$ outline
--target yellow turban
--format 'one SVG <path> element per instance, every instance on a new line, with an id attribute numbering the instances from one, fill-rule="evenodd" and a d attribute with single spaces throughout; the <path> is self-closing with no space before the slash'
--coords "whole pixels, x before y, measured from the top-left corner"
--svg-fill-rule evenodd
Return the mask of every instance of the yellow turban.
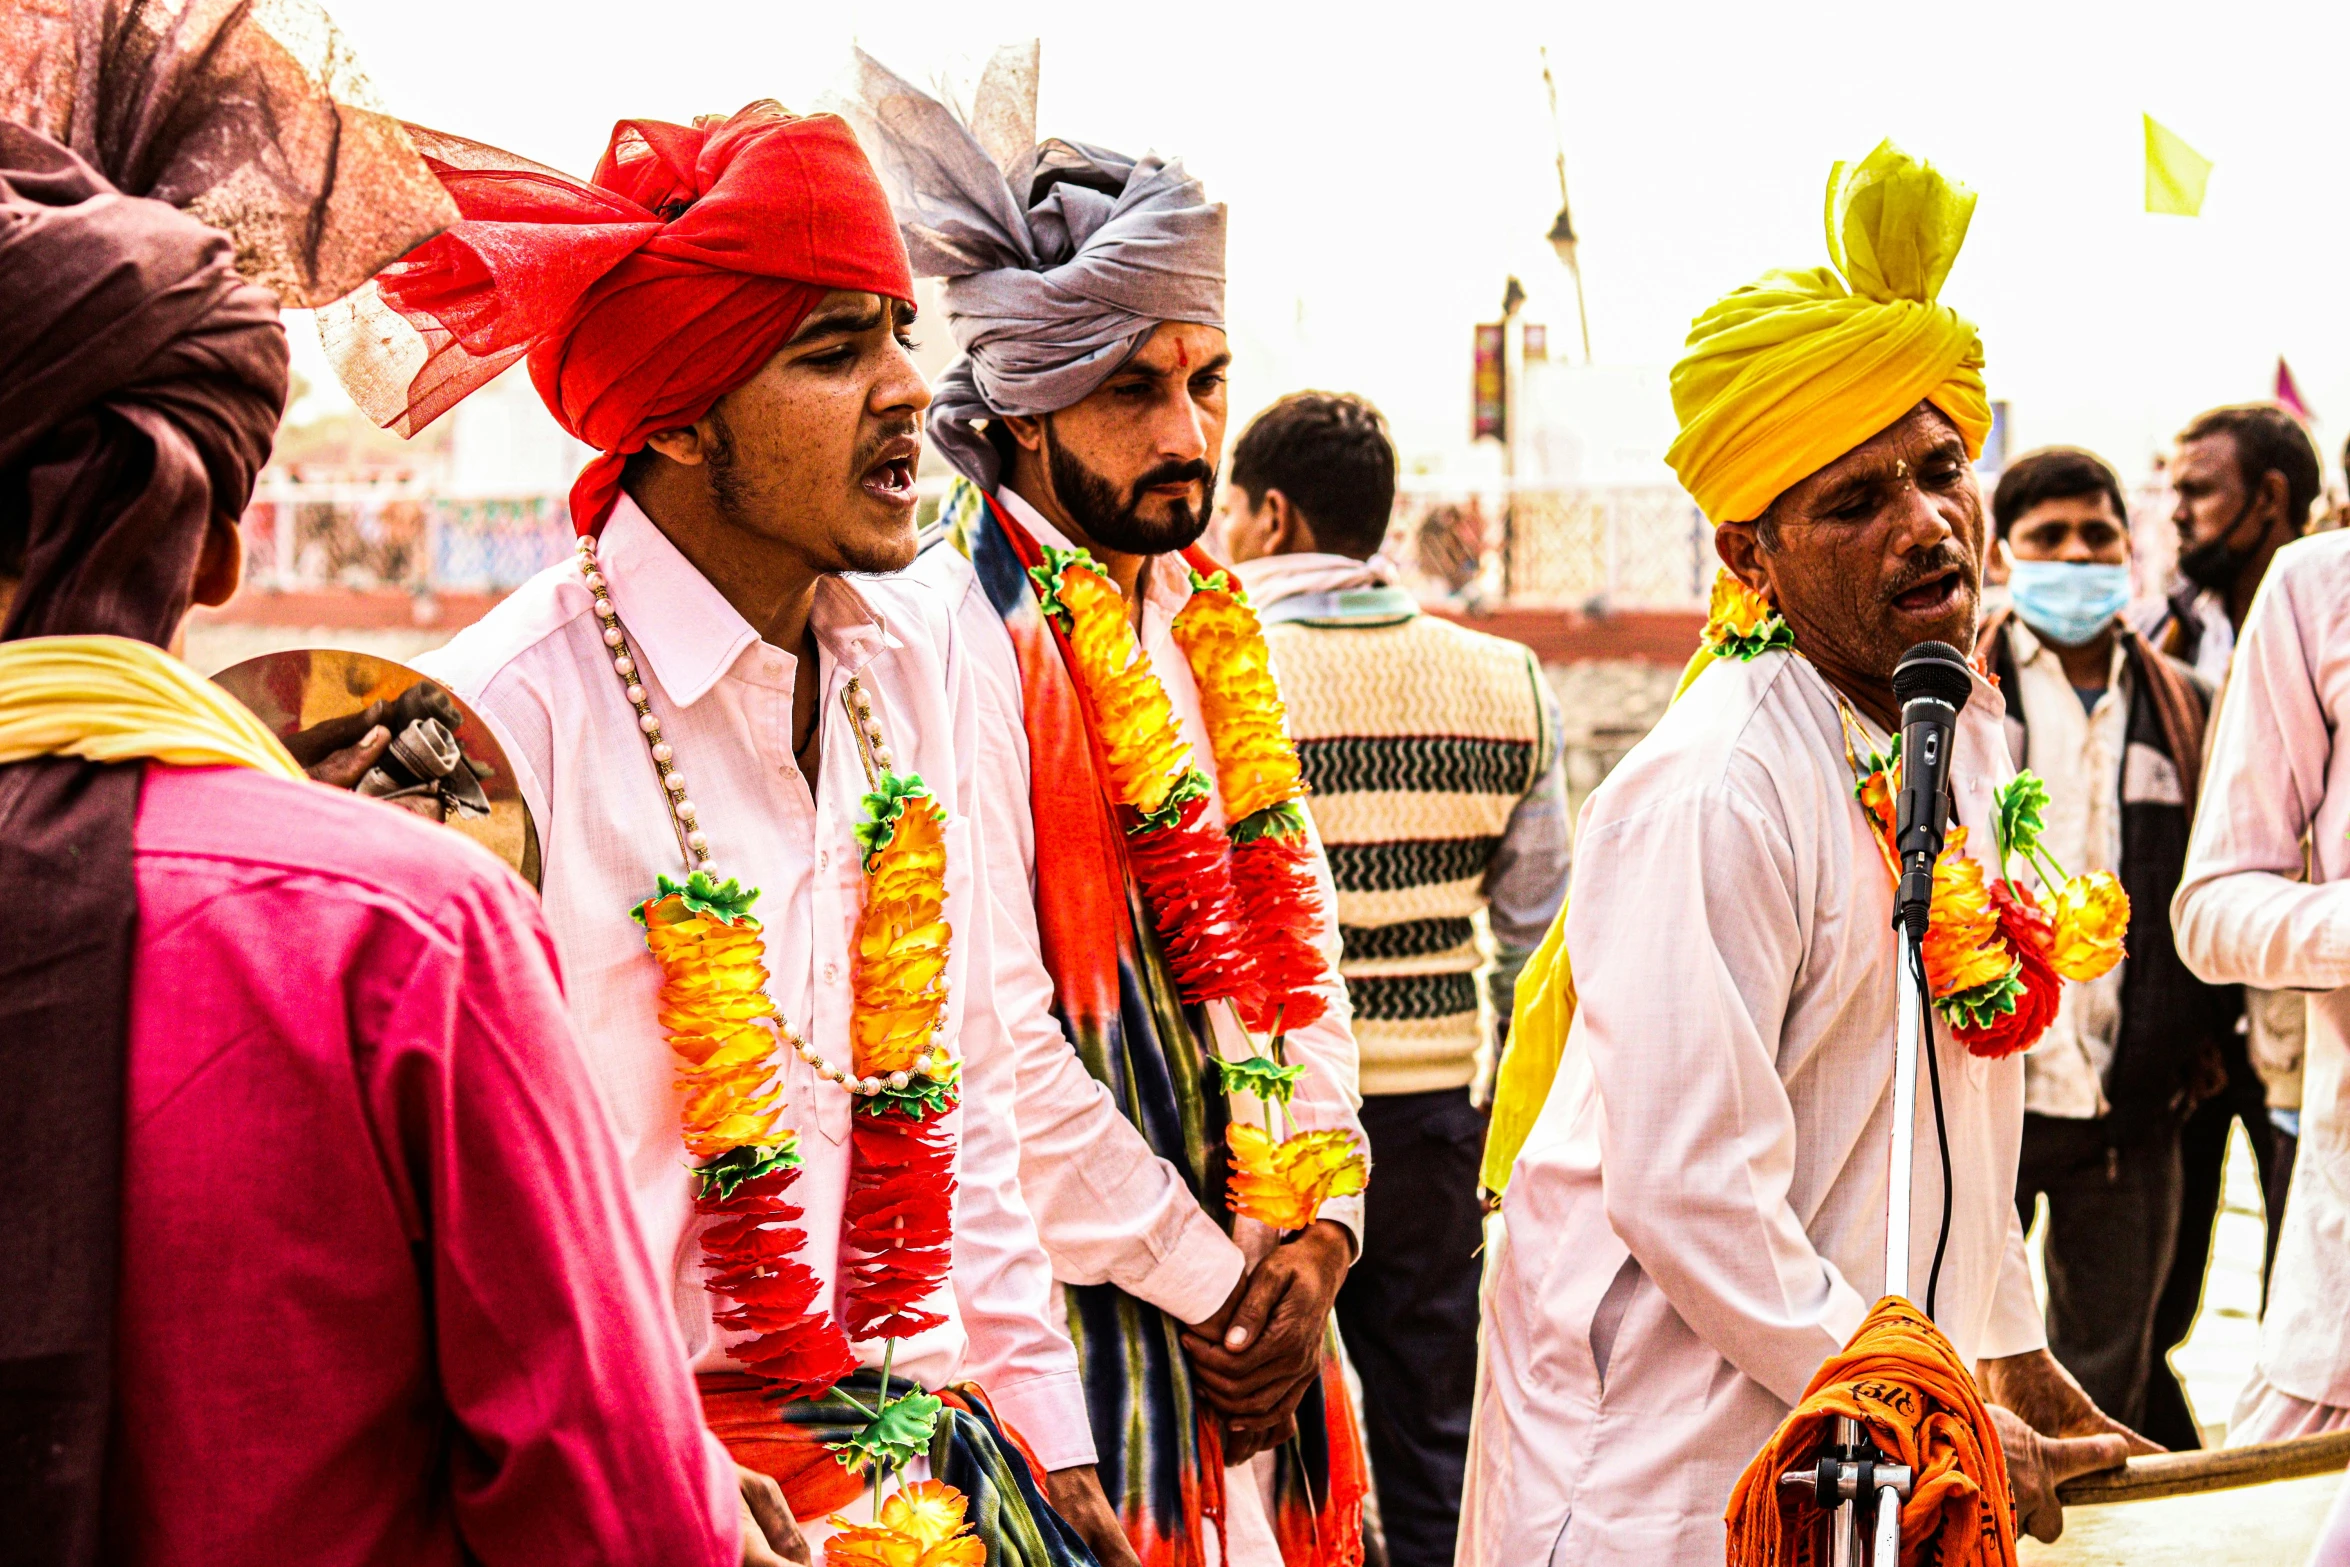
<path id="1" fill-rule="evenodd" d="M 1838 162 L 1828 177 L 1825 223 L 1831 267 L 1769 273 L 1729 294 L 1693 321 L 1685 354 L 1670 376 L 1680 432 L 1666 459 L 1709 519 L 1720 522 L 1756 519 L 1783 492 L 1893 424 L 1921 401 L 1929 401 L 1955 423 L 1975 457 L 1991 426 L 1978 330 L 1936 298 L 1965 238 L 1976 196 L 1885 141 L 1856 166 Z"/>

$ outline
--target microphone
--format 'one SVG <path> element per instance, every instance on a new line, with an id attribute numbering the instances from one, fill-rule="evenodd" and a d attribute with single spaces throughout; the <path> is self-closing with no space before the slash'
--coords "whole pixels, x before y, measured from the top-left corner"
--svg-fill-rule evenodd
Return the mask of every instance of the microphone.
<path id="1" fill-rule="evenodd" d="M 1895 848 L 1901 867 L 1896 898 L 1896 920 L 1915 940 L 1924 937 L 1932 896 L 1934 861 L 1944 846 L 1949 810 L 1949 766 L 1957 716 L 1972 694 L 1970 668 L 1955 648 L 1936 640 L 1915 645 L 1903 655 L 1891 679 L 1900 707 L 1901 790 L 1896 803 Z"/>

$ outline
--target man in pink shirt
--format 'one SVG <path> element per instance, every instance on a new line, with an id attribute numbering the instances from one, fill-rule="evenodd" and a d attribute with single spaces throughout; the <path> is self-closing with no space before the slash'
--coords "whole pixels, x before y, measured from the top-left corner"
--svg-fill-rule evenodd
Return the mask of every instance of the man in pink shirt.
<path id="1" fill-rule="evenodd" d="M 240 577 L 239 517 L 285 401 L 288 357 L 275 299 L 231 267 L 260 253 L 160 202 L 124 194 L 56 140 L 0 123 L 0 493 L 0 887 L 12 911 L 0 1024 L 0 1556 L 44 1563 L 725 1563 L 776 1559 L 745 1544 L 735 1472 L 701 1427 L 682 1356 L 567 1020 L 545 925 L 515 877 L 453 833 L 304 781 L 259 722 L 165 653 L 190 602 L 223 603 Z M 405 248 L 398 200 L 369 210 Z M 187 174 L 162 145 L 152 164 Z"/>

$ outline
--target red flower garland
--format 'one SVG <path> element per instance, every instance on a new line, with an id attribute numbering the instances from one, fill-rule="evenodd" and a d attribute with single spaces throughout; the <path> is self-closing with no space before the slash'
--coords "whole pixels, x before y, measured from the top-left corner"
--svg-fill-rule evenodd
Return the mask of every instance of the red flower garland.
<path id="1" fill-rule="evenodd" d="M 2029 1048 L 2055 1020 L 2063 982 L 2050 961 L 2054 930 L 2029 889 L 2004 879 L 1990 883 L 1989 896 L 1999 915 L 1998 938 L 2021 964 L 2020 985 L 2013 1011 L 1996 1015 L 1981 1030 L 1954 1025 L 1953 1037 L 1979 1058 L 1998 1059 Z"/>
<path id="2" fill-rule="evenodd" d="M 1239 944 L 1243 916 L 1235 879 L 1236 867 L 1223 834 L 1208 821 L 1205 795 L 1183 802 L 1173 823 L 1132 831 L 1127 840 L 1131 865 L 1181 997 L 1197 1005 L 1228 998 L 1244 1001 L 1258 992 L 1248 955 Z"/>
<path id="3" fill-rule="evenodd" d="M 754 1374 L 776 1383 L 772 1395 L 784 1401 L 818 1395 L 857 1369 L 858 1362 L 846 1336 L 817 1302 L 822 1281 L 797 1255 L 808 1239 L 797 1223 L 804 1211 L 784 1197 L 801 1172 L 790 1165 L 738 1184 L 728 1197 L 711 1185 L 696 1202 L 697 1211 L 715 1218 L 700 1238 L 707 1269 L 704 1288 L 729 1304 L 714 1314 L 715 1325 L 727 1332 L 755 1335 L 731 1346 L 729 1351 Z"/>
<path id="4" fill-rule="evenodd" d="M 1239 1002 L 1245 1026 L 1260 1032 L 1285 1032 L 1311 1025 L 1326 1012 L 1326 999 L 1317 987 L 1326 973 L 1322 951 L 1317 944 L 1322 906 L 1314 876 L 1310 843 L 1304 834 L 1269 833 L 1233 845 L 1231 878 L 1242 910 L 1251 987 Z"/>
<path id="5" fill-rule="evenodd" d="M 844 1313 L 849 1334 L 855 1338 L 909 1337 L 945 1322 L 943 1314 L 916 1308 L 946 1281 L 951 1257 L 954 1144 L 942 1123 L 952 1103 L 921 1109 L 882 1101 L 879 1114 L 859 1106 L 851 1132 L 854 1161 L 844 1209 L 843 1240 L 849 1285 Z"/>

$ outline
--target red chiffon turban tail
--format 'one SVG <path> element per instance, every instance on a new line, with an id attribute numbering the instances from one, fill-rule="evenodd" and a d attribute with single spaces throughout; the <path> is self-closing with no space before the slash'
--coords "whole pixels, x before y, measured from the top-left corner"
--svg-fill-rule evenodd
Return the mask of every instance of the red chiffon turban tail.
<path id="1" fill-rule="evenodd" d="M 589 182 L 479 143 L 410 125 L 409 134 L 465 220 L 386 269 L 358 296 L 320 313 L 321 336 L 356 401 L 377 423 L 408 437 L 524 356 L 544 403 L 566 430 L 599 451 L 573 485 L 570 511 L 580 533 L 598 532 L 616 500 L 622 464 L 654 432 L 693 423 L 722 395 L 752 377 L 828 291 L 841 288 L 912 300 L 910 267 L 887 197 L 847 124 L 833 116 L 797 117 L 766 100 L 690 127 L 655 121 L 621 121 Z"/>

